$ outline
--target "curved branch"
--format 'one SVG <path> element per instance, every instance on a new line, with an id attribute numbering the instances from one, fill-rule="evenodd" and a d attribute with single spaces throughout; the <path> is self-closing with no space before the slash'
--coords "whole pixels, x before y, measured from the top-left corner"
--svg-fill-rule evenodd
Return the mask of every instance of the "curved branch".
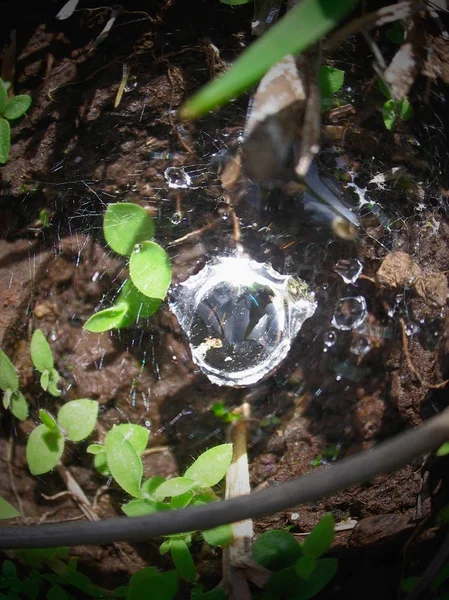
<path id="1" fill-rule="evenodd" d="M 369 481 L 374 477 L 400 468 L 416 458 L 437 448 L 449 438 L 449 408 L 439 415 L 431 418 L 418 428 L 408 431 L 377 445 L 374 449 L 346 459 L 324 470 L 289 481 L 273 488 L 267 489 L 244 496 L 211 504 L 174 511 L 161 512 L 141 517 L 120 517 L 97 522 L 67 523 L 25 527 L 6 527 L 0 530 L 0 549 L 10 549 L 103 544 L 119 541 L 136 542 L 159 536 L 212 528 L 219 525 L 267 515 L 328 496 L 340 490 Z"/>

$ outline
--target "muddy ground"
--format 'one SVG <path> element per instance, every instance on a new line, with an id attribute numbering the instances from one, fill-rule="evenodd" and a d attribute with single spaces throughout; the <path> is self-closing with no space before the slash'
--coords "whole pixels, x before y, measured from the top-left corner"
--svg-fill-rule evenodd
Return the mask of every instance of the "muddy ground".
<path id="1" fill-rule="evenodd" d="M 433 388 L 449 375 L 449 349 L 446 302 L 428 280 L 427 291 L 405 285 L 408 265 L 396 263 L 381 285 L 376 275 L 384 259 L 395 250 L 409 254 L 424 274 L 441 279 L 449 270 L 446 85 L 439 79 L 419 77 L 412 91 L 413 119 L 387 132 L 381 119 L 382 96 L 376 86 L 371 54 L 361 38 L 353 36 L 325 61 L 346 71 L 345 95 L 355 109 L 341 120 L 325 115 L 321 163 L 337 172 L 352 172 L 358 190 L 365 189 L 371 204 L 360 206 L 354 188 L 346 187 L 345 198 L 359 211 L 362 226 L 356 241 L 338 240 L 329 227 L 314 225 L 299 205 L 276 189 L 240 195 L 234 206 L 241 223 L 243 245 L 253 258 L 304 278 L 316 293 L 319 309 L 303 328 L 288 358 L 275 375 L 248 391 L 216 387 L 193 364 L 177 322 L 166 306 L 143 327 L 102 334 L 87 333 L 81 326 L 94 311 L 109 304 L 126 274 L 123 262 L 108 250 L 102 237 L 102 216 L 108 202 L 126 200 L 150 207 L 157 220 L 157 240 L 169 250 L 177 282 L 200 270 L 207 259 L 234 248 L 233 232 L 219 178 L 221 165 L 240 143 L 249 94 L 196 123 L 180 123 L 175 113 L 181 102 L 235 58 L 250 40 L 252 8 L 200 2 L 128 4 L 102 45 L 94 46 L 110 12 L 88 1 L 67 21 L 56 21 L 54 3 L 43 3 L 40 11 L 26 16 L 18 9 L 1 22 L 5 47 L 12 29 L 17 29 L 14 93 L 31 93 L 34 102 L 26 117 L 14 124 L 10 161 L 0 169 L 1 230 L 0 235 L 0 344 L 17 365 L 21 387 L 32 407 L 31 418 L 23 423 L 1 416 L 1 496 L 20 508 L 22 525 L 83 518 L 75 502 L 67 496 L 47 498 L 66 490 L 58 473 L 32 478 L 26 467 L 25 444 L 43 406 L 53 412 L 58 402 L 41 392 L 31 362 L 28 344 L 33 330 L 40 327 L 49 339 L 62 380 L 63 400 L 92 397 L 102 404 L 98 426 L 90 441 L 99 440 L 114 423 L 133 422 L 149 427 L 151 451 L 144 458 L 145 476 L 180 474 L 200 452 L 225 440 L 226 426 L 210 412 L 216 401 L 235 408 L 248 393 L 255 421 L 250 451 L 252 488 L 274 485 L 360 451 L 419 423 L 446 407 L 446 390 Z M 426 531 L 426 524 L 447 501 L 446 461 L 426 456 L 398 472 L 314 504 L 255 522 L 256 532 L 285 527 L 299 537 L 310 530 L 325 512 L 332 511 L 338 523 L 349 525 L 337 535 L 334 550 L 341 560 L 338 576 L 321 597 L 396 598 L 401 576 L 421 573 L 438 546 L 439 536 Z M 170 561 L 152 544 L 73 548 L 81 567 L 97 583 L 110 588 L 126 583 L 130 574 L 150 563 L 169 569 Z M 96 473 L 84 444 L 71 445 L 62 460 L 92 501 L 107 480 Z M 359 331 L 335 330 L 330 323 L 339 298 L 365 296 L 369 315 Z M 220 580 L 219 554 L 195 544 L 193 550 L 203 582 L 210 588 Z M 101 519 L 118 515 L 126 496 L 112 484 L 98 498 L 97 511 Z M 192 189 L 170 189 L 163 172 L 170 166 L 183 166 L 196 182 Z M 370 179 L 400 165 L 414 181 L 408 191 L 393 181 L 377 184 Z M 363 276 L 346 284 L 335 266 L 353 258 L 363 263 Z M 216 227 L 177 246 L 170 243 L 212 221 Z M 113 106 L 125 65 L 131 72 L 119 106 Z M 396 49 L 380 29 L 374 34 L 387 58 Z M 438 26 L 426 19 L 427 40 L 439 40 Z M 38 217 L 42 208 L 49 212 L 50 224 L 45 228 Z"/>

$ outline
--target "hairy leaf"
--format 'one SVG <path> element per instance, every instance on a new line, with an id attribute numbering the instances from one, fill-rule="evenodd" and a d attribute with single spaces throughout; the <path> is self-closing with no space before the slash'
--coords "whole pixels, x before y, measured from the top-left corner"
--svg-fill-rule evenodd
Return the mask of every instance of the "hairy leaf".
<path id="1" fill-rule="evenodd" d="M 144 452 L 147 446 L 149 437 L 149 431 L 144 427 L 135 424 L 129 423 L 117 425 L 116 427 L 122 434 L 128 442 L 132 445 L 136 452 L 140 455 Z"/>
<path id="2" fill-rule="evenodd" d="M 163 300 L 165 297 L 171 282 L 171 266 L 169 256 L 161 246 L 154 242 L 147 241 L 137 245 L 130 258 L 130 274 L 132 282 L 140 292 L 149 298 Z"/>
<path id="3" fill-rule="evenodd" d="M 176 477 L 169 480 L 165 481 L 160 485 L 157 488 L 154 493 L 154 497 L 159 500 L 163 500 L 164 498 L 169 497 L 179 496 L 187 492 L 192 489 L 197 485 L 196 481 L 190 478 L 186 477 Z"/>
<path id="4" fill-rule="evenodd" d="M 62 406 L 58 414 L 58 424 L 66 432 L 66 438 L 74 442 L 78 442 L 85 439 L 90 435 L 94 428 L 97 420 L 99 406 L 97 401 L 86 399 L 79 399 L 68 402 Z"/>
<path id="5" fill-rule="evenodd" d="M 133 446 L 125 437 L 118 427 L 114 427 L 106 434 L 104 442 L 108 467 L 115 481 L 129 494 L 137 498 L 140 496 L 140 492 L 143 469 L 142 463 L 139 455 Z"/>
<path id="6" fill-rule="evenodd" d="M 83 327 L 86 330 L 94 333 L 98 333 L 111 330 L 112 329 L 124 327 L 123 326 L 128 309 L 127 305 L 124 303 L 120 303 L 110 307 L 99 311 L 91 316 L 86 322 Z"/>
<path id="7" fill-rule="evenodd" d="M 13 415 L 18 419 L 22 421 L 27 420 L 29 412 L 28 404 L 23 394 L 20 390 L 16 390 L 11 396 L 10 409 Z"/>
<path id="8" fill-rule="evenodd" d="M 16 119 L 20 117 L 28 110 L 31 105 L 32 100 L 30 96 L 26 94 L 15 96 L 9 101 L 3 113 L 4 117 L 10 120 Z"/>
<path id="9" fill-rule="evenodd" d="M 223 444 L 208 450 L 201 455 L 185 473 L 185 477 L 195 480 L 200 487 L 211 487 L 215 485 L 224 478 L 232 460 L 232 444 Z"/>
<path id="10" fill-rule="evenodd" d="M 129 256 L 132 252 L 135 245 L 153 238 L 154 234 L 154 225 L 153 221 L 145 209 L 137 205 L 130 203 L 115 203 L 109 205 L 104 216 L 103 229 L 106 241 L 111 248 L 119 254 Z"/>
<path id="11" fill-rule="evenodd" d="M 64 448 L 64 436 L 56 429 L 51 431 L 46 425 L 42 424 L 36 427 L 31 433 L 28 439 L 26 450 L 27 461 L 30 470 L 33 475 L 37 475 L 45 473 L 53 469 L 61 458 Z"/>
<path id="12" fill-rule="evenodd" d="M 31 341 L 30 347 L 32 362 L 37 370 L 42 373 L 47 370 L 50 371 L 54 368 L 54 363 L 51 349 L 43 333 L 40 329 L 34 331 Z"/>

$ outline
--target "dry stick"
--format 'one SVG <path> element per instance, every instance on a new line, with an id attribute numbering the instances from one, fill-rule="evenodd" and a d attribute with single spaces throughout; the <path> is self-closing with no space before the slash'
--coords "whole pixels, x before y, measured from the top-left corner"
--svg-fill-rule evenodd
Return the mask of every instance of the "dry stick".
<path id="1" fill-rule="evenodd" d="M 83 513 L 91 522 L 100 520 L 100 518 L 92 508 L 92 505 L 82 489 L 66 467 L 60 462 L 56 466 L 56 470 L 65 484 L 67 489 Z"/>
<path id="2" fill-rule="evenodd" d="M 189 233 L 184 236 L 173 241 L 168 244 L 168 247 L 171 247 L 179 245 L 189 240 L 201 237 L 203 233 L 213 229 L 218 226 L 222 222 L 222 218 L 220 217 L 213 220 L 204 226 L 196 230 Z"/>
<path id="3" fill-rule="evenodd" d="M 402 433 L 389 440 L 379 444 L 371 450 L 343 460 L 328 468 L 290 481 L 277 486 L 234 499 L 175 511 L 159 512 L 141 517 L 121 517 L 90 523 L 65 524 L 22 527 L 5 527 L 0 529 L 0 548 L 9 549 L 104 544 L 119 541 L 137 542 L 164 535 L 178 534 L 187 531 L 210 529 L 217 526 L 271 514 L 326 497 L 346 488 L 366 482 L 377 476 L 399 469 L 414 459 L 434 450 L 449 439 L 449 408 L 442 413 L 430 419 L 418 428 Z"/>

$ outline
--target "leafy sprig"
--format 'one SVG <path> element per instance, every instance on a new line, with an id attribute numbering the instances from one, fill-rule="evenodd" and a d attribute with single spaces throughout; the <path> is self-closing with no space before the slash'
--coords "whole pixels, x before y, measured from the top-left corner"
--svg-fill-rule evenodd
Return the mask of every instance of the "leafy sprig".
<path id="1" fill-rule="evenodd" d="M 8 91 L 11 86 L 10 82 L 5 82 L 0 77 L 0 163 L 4 164 L 8 161 L 11 142 L 11 129 L 9 121 L 17 119 L 24 115 L 31 105 L 32 100 L 30 96 L 26 94 L 14 96 L 8 101 Z"/>
<path id="2" fill-rule="evenodd" d="M 32 361 L 35 367 L 41 374 L 40 383 L 43 390 L 48 392 L 55 397 L 59 397 L 61 393 L 57 386 L 60 376 L 58 372 L 54 367 L 54 361 L 51 349 L 43 333 L 40 329 L 34 331 L 31 341 L 30 348 Z"/>
<path id="3" fill-rule="evenodd" d="M 28 416 L 28 405 L 24 396 L 19 387 L 19 381 L 14 366 L 4 352 L 0 350 L 0 389 L 4 392 L 3 403 L 5 410 L 10 409 L 13 415 L 20 420 L 25 420 Z"/>

